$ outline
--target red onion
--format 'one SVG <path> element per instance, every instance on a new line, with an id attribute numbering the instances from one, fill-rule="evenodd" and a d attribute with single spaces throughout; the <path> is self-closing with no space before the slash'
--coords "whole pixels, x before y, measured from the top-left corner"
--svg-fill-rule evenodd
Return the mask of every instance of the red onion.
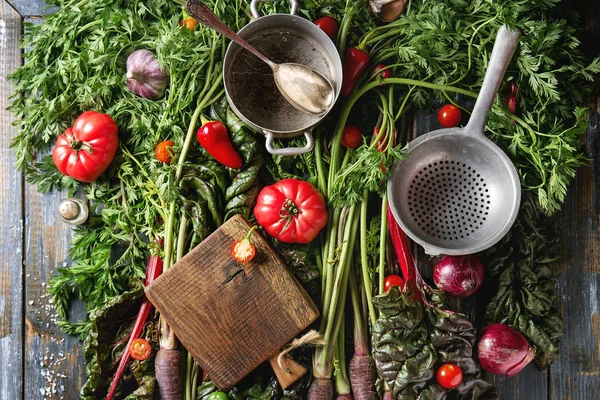
<path id="1" fill-rule="evenodd" d="M 478 345 L 478 353 L 479 361 L 483 369 L 494 374 L 513 376 L 520 372 L 534 357 L 535 350 L 521 333 L 509 326 L 497 323 L 489 325 L 482 330 L 482 335 Z"/>
<path id="2" fill-rule="evenodd" d="M 437 265 L 434 271 L 433 278 L 436 285 L 439 289 L 454 296 L 461 297 L 466 297 L 472 295 L 479 289 L 484 277 L 484 270 L 480 260 L 476 255 L 468 255 L 464 256 L 445 256 Z"/>
<path id="3" fill-rule="evenodd" d="M 169 73 L 160 69 L 158 60 L 152 52 L 147 50 L 135 50 L 128 58 L 126 63 L 127 71 L 127 78 L 126 85 L 131 92 L 146 99 L 155 100 L 163 96 L 170 80 Z"/>

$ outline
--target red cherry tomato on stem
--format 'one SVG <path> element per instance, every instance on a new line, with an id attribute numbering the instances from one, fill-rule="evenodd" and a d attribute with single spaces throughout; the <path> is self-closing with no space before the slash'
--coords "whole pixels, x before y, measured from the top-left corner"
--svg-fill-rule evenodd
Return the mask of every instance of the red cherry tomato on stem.
<path id="1" fill-rule="evenodd" d="M 462 115 L 461 109 L 457 107 L 452 104 L 448 104 L 443 106 L 438 113 L 438 119 L 441 125 L 446 128 L 456 127 L 460 122 Z"/>
<path id="2" fill-rule="evenodd" d="M 436 374 L 437 382 L 443 387 L 447 389 L 453 389 L 460 385 L 463 379 L 463 373 L 460 367 L 454 364 L 448 363 L 440 366 Z"/>
<path id="3" fill-rule="evenodd" d="M 160 161 L 164 163 L 170 163 L 172 159 L 172 158 L 170 151 L 168 150 L 174 146 L 174 142 L 170 140 L 166 140 L 166 141 L 161 142 L 156 146 L 155 153 L 156 158 Z"/>
<path id="4" fill-rule="evenodd" d="M 384 282 L 384 292 L 387 292 L 393 286 L 398 286 L 402 291 L 402 287 L 403 289 L 405 283 L 402 277 L 401 276 L 392 274 L 385 277 Z"/>
<path id="5" fill-rule="evenodd" d="M 337 37 L 339 28 L 338 22 L 334 18 L 330 16 L 325 16 L 318 19 L 313 22 L 316 25 L 328 35 L 332 41 L 335 41 Z"/>
<path id="6" fill-rule="evenodd" d="M 361 132 L 359 128 L 353 125 L 348 125 L 344 128 L 341 139 L 341 143 L 345 148 L 353 149 L 359 147 L 362 142 L 363 137 Z"/>
<path id="7" fill-rule="evenodd" d="M 74 121 L 73 127 L 66 129 L 63 134 L 59 136 L 52 152 L 52 158 L 56 166 L 61 173 L 82 182 L 91 182 L 97 179 L 108 167 L 114 158 L 118 147 L 118 128 L 115 122 L 109 115 L 87 110 Z"/>
<path id="8" fill-rule="evenodd" d="M 385 64 L 379 64 L 374 67 L 372 75 L 373 77 L 374 78 L 379 80 L 391 78 L 392 76 L 392 69 L 387 67 Z M 381 83 L 380 86 L 382 85 Z"/>
<path id="9" fill-rule="evenodd" d="M 146 360 L 150 355 L 152 351 L 151 344 L 145 339 L 141 338 L 137 338 L 132 341 L 129 350 L 132 358 L 139 360 Z"/>
<path id="10" fill-rule="evenodd" d="M 309 183 L 298 179 L 288 178 L 266 187 L 259 193 L 254 211 L 257 222 L 265 229 L 268 234 L 285 243 L 310 243 L 328 223 L 328 213 L 324 197 L 316 188 Z"/>

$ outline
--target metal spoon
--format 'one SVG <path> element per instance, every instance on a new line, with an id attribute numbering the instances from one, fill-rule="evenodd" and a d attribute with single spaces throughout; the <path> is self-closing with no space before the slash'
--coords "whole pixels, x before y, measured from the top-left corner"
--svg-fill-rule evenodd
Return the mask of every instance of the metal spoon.
<path id="1" fill-rule="evenodd" d="M 188 13 L 202 23 L 229 38 L 252 53 L 271 67 L 277 87 L 282 94 L 293 106 L 302 111 L 314 114 L 322 114 L 328 111 L 334 100 L 334 90 L 330 82 L 320 74 L 308 67 L 300 64 L 292 63 L 277 64 L 271 61 L 229 28 L 208 8 L 198 0 L 188 0 L 186 6 Z"/>

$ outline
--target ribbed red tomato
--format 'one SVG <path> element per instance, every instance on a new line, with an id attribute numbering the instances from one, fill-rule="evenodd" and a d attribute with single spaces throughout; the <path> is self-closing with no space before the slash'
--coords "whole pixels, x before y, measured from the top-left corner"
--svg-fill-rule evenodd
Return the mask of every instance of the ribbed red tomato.
<path id="1" fill-rule="evenodd" d="M 307 182 L 290 178 L 279 181 L 273 185 L 267 186 L 259 193 L 254 211 L 258 224 L 262 226 L 268 234 L 283 242 L 290 243 L 310 243 L 328 222 L 328 213 L 323 195 L 313 186 Z"/>
<path id="2" fill-rule="evenodd" d="M 97 179 L 108 167 L 112 161 L 118 148 L 118 128 L 115 122 L 109 115 L 91 111 L 87 111 L 80 115 L 75 121 L 72 128 L 66 129 L 64 133 L 58 137 L 52 153 L 52 159 L 60 172 L 82 182 L 91 182 Z"/>

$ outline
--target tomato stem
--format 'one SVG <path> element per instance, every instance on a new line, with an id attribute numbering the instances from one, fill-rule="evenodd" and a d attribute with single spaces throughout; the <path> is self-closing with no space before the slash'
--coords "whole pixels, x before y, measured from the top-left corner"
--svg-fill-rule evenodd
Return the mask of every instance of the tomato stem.
<path id="1" fill-rule="evenodd" d="M 257 225 L 253 225 L 243 240 L 251 241 L 250 240 L 251 235 L 258 227 Z"/>

